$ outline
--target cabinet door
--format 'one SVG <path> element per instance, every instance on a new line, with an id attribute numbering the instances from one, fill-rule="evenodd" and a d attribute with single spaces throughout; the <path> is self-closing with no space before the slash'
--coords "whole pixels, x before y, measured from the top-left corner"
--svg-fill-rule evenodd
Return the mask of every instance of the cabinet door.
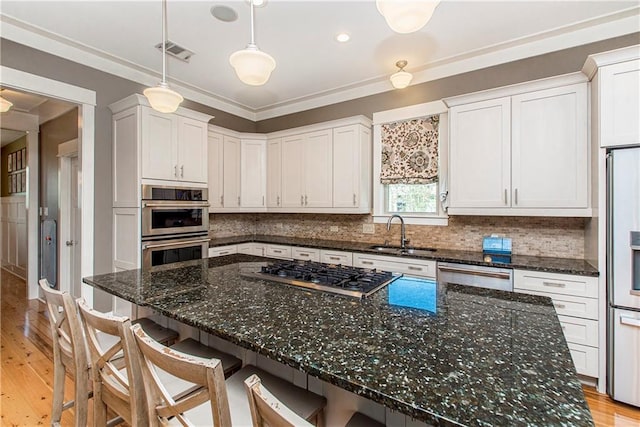
<path id="1" fill-rule="evenodd" d="M 512 208 L 588 208 L 588 160 L 587 117 L 588 109 L 586 83 L 567 86 L 518 95 L 512 98 Z"/>
<path id="2" fill-rule="evenodd" d="M 177 123 L 177 116 L 169 114 L 160 113 L 148 108 L 142 107 L 142 178 L 165 180 L 178 180 L 177 147 L 178 134 Z"/>
<path id="3" fill-rule="evenodd" d="M 452 107 L 450 111 L 450 171 L 450 208 L 503 208 L 510 205 L 510 97 Z"/>
<path id="4" fill-rule="evenodd" d="M 239 207 L 241 203 L 240 196 L 240 167 L 241 143 L 239 138 L 224 136 L 223 141 L 224 146 L 223 153 L 224 170 L 223 171 L 223 206 L 226 208 L 235 208 Z"/>
<path id="5" fill-rule="evenodd" d="M 223 136 L 220 134 L 209 132 L 208 137 L 208 180 L 209 202 L 212 209 L 218 209 L 223 207 L 223 187 L 224 177 L 223 173 L 224 169 L 224 151 Z"/>
<path id="6" fill-rule="evenodd" d="M 277 139 L 268 141 L 267 152 L 267 207 L 281 207 L 281 201 L 282 153 L 282 144 L 281 139 Z"/>
<path id="7" fill-rule="evenodd" d="M 281 169 L 282 173 L 282 207 L 294 207 L 301 208 L 304 204 L 303 190 L 304 178 L 303 171 L 304 167 L 303 164 L 304 140 L 302 135 L 283 138 L 282 143 L 282 165 Z"/>
<path id="8" fill-rule="evenodd" d="M 359 125 L 352 125 L 333 129 L 333 207 L 348 208 L 358 207 L 359 203 L 360 175 L 361 171 Z"/>
<path id="9" fill-rule="evenodd" d="M 332 173 L 333 169 L 332 164 L 332 130 L 311 133 L 305 135 L 303 168 L 304 176 L 304 207 L 332 207 L 332 196 L 333 184 Z"/>
<path id="10" fill-rule="evenodd" d="M 178 117 L 178 149 L 179 179 L 184 181 L 206 183 L 207 181 L 207 124 L 200 121 L 183 117 Z"/>
<path id="11" fill-rule="evenodd" d="M 610 146 L 630 145 L 640 143 L 640 59 L 602 67 L 599 71 L 599 77 L 601 81 L 599 94 L 601 102 L 600 118 L 601 128 L 601 146 L 605 147 Z"/>
<path id="12" fill-rule="evenodd" d="M 266 142 L 258 140 L 246 140 L 241 142 L 241 204 L 242 207 L 265 207 L 265 193 L 266 185 L 265 181 L 266 173 Z"/>

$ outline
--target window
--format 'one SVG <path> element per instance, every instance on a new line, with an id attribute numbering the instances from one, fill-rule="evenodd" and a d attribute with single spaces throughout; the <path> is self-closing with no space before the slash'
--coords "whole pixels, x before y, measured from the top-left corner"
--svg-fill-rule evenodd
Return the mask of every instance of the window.
<path id="1" fill-rule="evenodd" d="M 433 102 L 374 114 L 374 156 L 374 222 L 386 222 L 391 214 L 401 214 L 407 223 L 441 225 L 447 225 L 447 217 L 440 198 L 441 193 L 446 193 L 447 131 L 447 119 L 446 108 L 443 103 Z"/>

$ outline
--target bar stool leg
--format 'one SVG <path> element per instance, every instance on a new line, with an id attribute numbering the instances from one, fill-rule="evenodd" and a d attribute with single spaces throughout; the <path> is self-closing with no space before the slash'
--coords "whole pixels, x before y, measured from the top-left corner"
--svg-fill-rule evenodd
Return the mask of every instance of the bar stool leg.
<path id="1" fill-rule="evenodd" d="M 54 355 L 53 390 L 53 398 L 51 420 L 51 425 L 59 425 L 61 421 L 64 399 L 65 368 L 60 359 L 60 355 Z"/>
<path id="2" fill-rule="evenodd" d="M 88 402 L 89 388 L 87 379 L 86 369 L 80 369 L 76 368 L 75 387 L 75 427 L 83 427 L 87 426 L 88 410 Z"/>

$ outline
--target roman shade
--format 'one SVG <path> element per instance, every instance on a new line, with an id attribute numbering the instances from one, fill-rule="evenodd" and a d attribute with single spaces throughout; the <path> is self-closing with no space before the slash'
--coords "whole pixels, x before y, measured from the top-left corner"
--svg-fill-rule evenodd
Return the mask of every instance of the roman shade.
<path id="1" fill-rule="evenodd" d="M 390 123 L 381 125 L 381 134 L 382 146 L 380 183 L 385 184 L 427 184 L 437 182 L 438 178 L 438 166 L 439 114 L 426 117 Z"/>

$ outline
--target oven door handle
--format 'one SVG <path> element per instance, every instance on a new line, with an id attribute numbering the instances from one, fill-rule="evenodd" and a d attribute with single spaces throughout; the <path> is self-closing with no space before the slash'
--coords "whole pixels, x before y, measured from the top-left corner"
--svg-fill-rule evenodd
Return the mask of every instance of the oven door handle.
<path id="1" fill-rule="evenodd" d="M 155 244 L 145 244 L 143 245 L 143 249 L 152 249 L 164 247 L 177 246 L 181 246 L 193 244 L 198 243 L 205 243 L 210 241 L 210 237 L 205 239 L 196 239 L 192 240 L 167 243 Z"/>
<path id="2" fill-rule="evenodd" d="M 476 276 L 495 278 L 502 279 L 510 279 L 511 275 L 509 273 L 491 272 L 472 270 L 442 266 L 438 266 L 438 271 L 466 274 Z"/>
<path id="3" fill-rule="evenodd" d="M 150 207 L 173 208 L 187 208 L 206 207 L 210 207 L 210 203 L 172 203 L 168 204 L 166 203 L 162 203 L 144 202 L 143 207 Z"/>

